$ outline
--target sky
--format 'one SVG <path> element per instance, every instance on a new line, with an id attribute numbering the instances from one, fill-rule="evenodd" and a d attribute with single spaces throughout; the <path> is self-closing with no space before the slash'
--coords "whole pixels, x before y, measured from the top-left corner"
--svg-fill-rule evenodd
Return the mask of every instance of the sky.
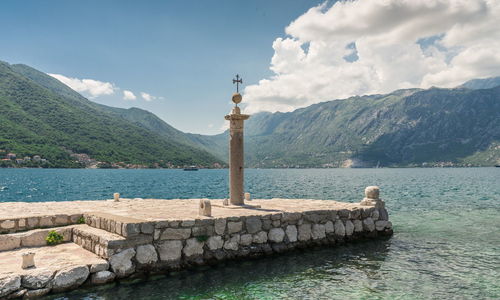
<path id="1" fill-rule="evenodd" d="M 324 1 L 302 0 L 212 1 L 204 0 L 182 1 L 45 1 L 1 0 L 0 8 L 0 60 L 26 64 L 51 75 L 95 102 L 118 107 L 138 107 L 151 111 L 173 126 L 185 132 L 212 134 L 221 133 L 227 125 L 223 117 L 231 110 L 230 98 L 235 89 L 231 81 L 237 73 L 243 77 L 243 111 L 252 114 L 261 111 L 290 111 L 319 102 L 366 94 L 385 93 L 404 88 L 454 87 L 470 79 L 500 76 L 500 0 L 378 0 Z"/>

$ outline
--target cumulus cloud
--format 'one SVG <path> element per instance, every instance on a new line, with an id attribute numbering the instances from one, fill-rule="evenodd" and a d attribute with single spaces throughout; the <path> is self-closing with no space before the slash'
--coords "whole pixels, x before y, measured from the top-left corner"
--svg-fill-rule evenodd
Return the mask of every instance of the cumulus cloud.
<path id="1" fill-rule="evenodd" d="M 137 99 L 137 98 L 133 92 L 128 90 L 124 90 L 123 93 L 123 98 L 124 100 L 128 100 L 132 101 Z"/>
<path id="2" fill-rule="evenodd" d="M 141 96 L 144 100 L 150 102 L 148 101 L 152 101 L 157 98 L 147 93 L 143 92 L 141 92 Z"/>
<path id="3" fill-rule="evenodd" d="M 245 88 L 246 112 L 253 113 L 259 111 L 288 111 L 322 101 L 344 98 L 355 95 L 389 92 L 396 89 L 414 87 L 428 88 L 432 86 L 453 87 L 473 78 L 481 78 L 500 75 L 500 1 L 491 0 L 356 0 L 336 2 L 332 5 L 326 3 L 312 8 L 291 23 L 285 30 L 287 36 L 277 38 L 273 44 L 274 53 L 270 67 L 274 75 Z"/>
<path id="4" fill-rule="evenodd" d="M 104 82 L 96 80 L 90 79 L 82 79 L 67 77 L 63 75 L 59 74 L 50 74 L 49 72 L 48 76 L 49 75 L 60 81 L 74 90 L 80 93 L 87 93 L 89 96 L 89 98 L 93 98 L 104 95 L 109 95 L 113 94 L 116 88 L 112 83 L 108 82 Z"/>

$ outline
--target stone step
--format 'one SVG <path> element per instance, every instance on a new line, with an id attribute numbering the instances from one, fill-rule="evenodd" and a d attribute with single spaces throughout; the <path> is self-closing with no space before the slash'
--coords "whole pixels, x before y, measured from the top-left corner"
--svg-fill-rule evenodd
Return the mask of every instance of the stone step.
<path id="1" fill-rule="evenodd" d="M 83 214 L 56 214 L 52 215 L 44 215 L 23 217 L 5 218 L 0 218 L 0 234 L 13 233 L 32 229 L 43 228 L 50 228 L 58 226 L 65 226 L 73 224 L 77 224 L 82 218 Z"/>
<path id="2" fill-rule="evenodd" d="M 118 234 L 112 233 L 108 231 L 83 224 L 84 225 L 74 225 L 73 228 L 72 241 L 83 248 L 96 254 L 103 258 L 109 258 L 120 250 L 134 247 L 138 245 L 148 244 L 152 243 L 153 239 L 152 235 L 146 235 L 140 234 L 130 237 L 124 237 Z"/>
<path id="3" fill-rule="evenodd" d="M 0 234 L 0 251 L 6 251 L 21 248 L 47 246 L 46 238 L 50 231 L 55 231 L 63 236 L 63 242 L 68 242 L 72 240 L 72 234 L 73 226 L 64 226 L 62 227 L 49 228 L 41 229 L 36 229 L 23 232 L 14 233 L 6 234 Z"/>
<path id="4" fill-rule="evenodd" d="M 148 235 L 152 235 L 154 231 L 154 222 L 128 217 L 108 213 L 94 212 L 88 212 L 83 215 L 85 222 L 88 226 L 103 230 L 126 237 L 132 237 L 141 235 L 145 234 Z"/>

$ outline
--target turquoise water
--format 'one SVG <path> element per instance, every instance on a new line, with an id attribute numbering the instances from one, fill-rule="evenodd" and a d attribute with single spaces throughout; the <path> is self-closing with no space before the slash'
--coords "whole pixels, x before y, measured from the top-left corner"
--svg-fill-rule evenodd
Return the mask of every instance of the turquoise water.
<path id="1" fill-rule="evenodd" d="M 471 168 L 467 169 L 374 169 L 246 170 L 246 188 L 254 197 L 263 198 L 275 197 L 329 199 L 354 202 L 362 199 L 364 186 L 376 184 L 381 187 L 381 196 L 386 202 L 395 233 L 391 239 L 358 243 L 334 248 L 313 249 L 249 261 L 232 261 L 221 265 L 85 290 L 48 297 L 52 299 L 475 299 L 500 299 L 500 168 Z M 0 201 L 42 201 L 111 198 L 112 192 L 119 192 L 126 197 L 186 198 L 198 197 L 221 198 L 227 195 L 227 170 L 201 170 L 197 172 L 185 172 L 178 170 L 38 170 L 0 169 Z"/>

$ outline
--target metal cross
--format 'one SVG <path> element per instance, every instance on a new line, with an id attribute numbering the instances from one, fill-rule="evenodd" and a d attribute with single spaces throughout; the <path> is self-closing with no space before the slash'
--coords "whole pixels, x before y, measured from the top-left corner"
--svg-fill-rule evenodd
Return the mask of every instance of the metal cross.
<path id="1" fill-rule="evenodd" d="M 233 79 L 233 84 L 235 84 L 236 82 L 237 88 L 237 93 L 239 93 L 239 84 L 242 84 L 243 83 L 242 78 L 241 79 L 237 73 L 236 78 L 237 79 Z"/>

